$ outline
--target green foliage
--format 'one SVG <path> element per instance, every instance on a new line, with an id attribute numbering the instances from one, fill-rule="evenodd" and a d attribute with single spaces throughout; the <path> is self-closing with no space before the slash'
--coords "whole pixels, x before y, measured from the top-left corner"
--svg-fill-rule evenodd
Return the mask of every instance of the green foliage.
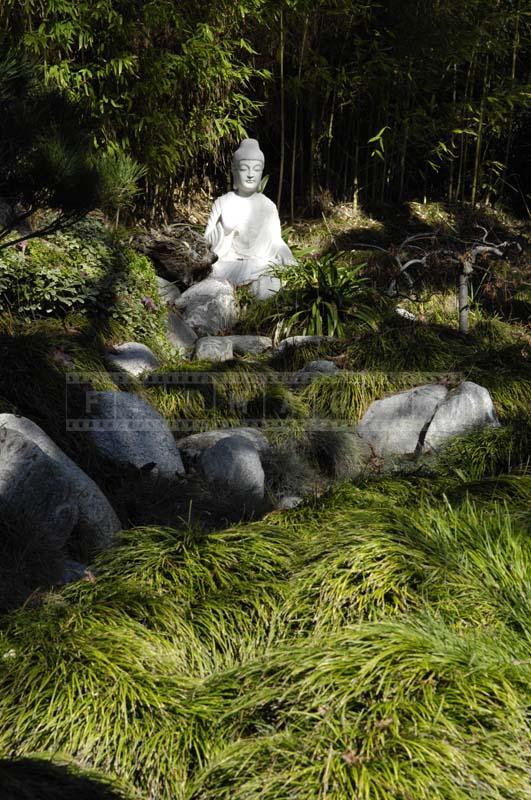
<path id="1" fill-rule="evenodd" d="M 270 75 L 253 64 L 254 53 L 246 38 L 247 14 L 254 16 L 259 9 L 253 0 L 239 5 L 237 9 L 227 0 L 211 6 L 175 2 L 119 4 L 114 0 L 105 0 L 97 4 L 84 0 L 73 5 L 42 0 L 21 7 L 13 0 L 7 0 L 4 12 L 9 40 L 32 56 L 40 67 L 42 83 L 64 93 L 76 104 L 82 103 L 95 121 L 94 138 L 103 149 L 119 150 L 138 160 L 147 171 L 145 206 L 151 212 L 151 204 L 170 206 L 173 192 L 182 173 L 223 154 L 225 146 L 244 136 L 244 127 L 254 116 L 260 105 L 249 90 L 253 80 L 263 81 Z"/>
<path id="2" fill-rule="evenodd" d="M 329 255 L 318 258 L 303 258 L 298 264 L 282 269 L 283 291 L 282 305 L 298 309 L 288 318 L 280 313 L 275 332 L 275 338 L 280 339 L 294 333 L 344 336 L 346 321 L 374 326 L 377 316 L 373 307 L 368 305 L 364 296 L 366 280 L 361 275 L 364 265 L 346 266 L 338 256 Z"/>
<path id="3" fill-rule="evenodd" d="M 311 797 L 320 791 L 339 800 L 355 792 L 361 797 L 469 800 L 505 796 L 525 800 L 528 786 L 529 729 L 526 711 L 529 701 L 530 547 L 520 503 L 513 508 L 494 498 L 449 504 L 433 481 L 387 481 L 371 487 L 338 486 L 331 494 L 292 513 L 208 535 L 189 530 L 141 528 L 124 533 L 118 547 L 100 557 L 95 582 L 78 584 L 44 598 L 39 608 L 21 610 L 4 619 L 0 636 L 0 748 L 16 754 L 62 751 L 78 762 L 116 776 L 143 796 L 162 800 Z M 523 499 L 530 480 L 521 477 Z"/>
<path id="4" fill-rule="evenodd" d="M 64 317 L 73 312 L 82 312 L 95 321 L 114 324 L 115 335 L 119 329 L 130 338 L 147 339 L 161 335 L 164 310 L 158 303 L 158 290 L 153 266 L 147 258 L 123 247 L 98 220 L 91 218 L 78 223 L 69 230 L 57 233 L 48 239 L 31 241 L 25 249 L 10 248 L 3 251 L 0 261 L 0 302 L 2 310 L 26 319 L 48 316 Z"/>
<path id="5" fill-rule="evenodd" d="M 438 471 L 445 475 L 457 474 L 472 480 L 480 480 L 486 477 L 528 466 L 531 458 L 531 431 L 528 417 L 518 417 L 512 420 L 512 424 L 498 428 L 489 428 L 452 441 L 444 451 L 438 464 Z"/>
<path id="6" fill-rule="evenodd" d="M 146 168 L 140 165 L 129 155 L 115 149 L 109 151 L 99 158 L 98 163 L 100 170 L 100 189 L 98 201 L 99 208 L 109 215 L 117 214 L 121 211 L 131 209 L 135 198 L 139 191 L 139 182 L 146 174 Z"/>
<path id="7" fill-rule="evenodd" d="M 382 301 L 366 293 L 366 279 L 361 276 L 364 265 L 347 266 L 338 255 L 327 255 L 320 257 L 302 256 L 296 265 L 284 266 L 277 271 L 284 289 L 274 298 L 265 302 L 248 301 L 240 326 L 242 330 L 252 331 L 259 330 L 263 333 L 271 334 L 276 341 L 293 334 L 327 335 L 343 336 L 349 326 L 367 326 L 374 327 L 381 312 Z"/>
<path id="8" fill-rule="evenodd" d="M 19 54 L 21 47 L 3 54 L 0 64 L 0 196 L 9 202 L 13 210 L 14 219 L 3 222 L 0 231 L 0 239 L 5 239 L 7 233 L 15 224 L 35 215 L 38 210 L 53 209 L 54 215 L 42 220 L 40 228 L 25 232 L 27 238 L 63 228 L 81 218 L 99 205 L 106 210 L 116 211 L 130 205 L 137 188 L 136 184 L 143 172 L 130 156 L 115 151 L 112 155 L 99 155 L 94 150 L 92 138 L 95 123 L 81 99 L 69 98 L 62 89 L 53 89 L 42 83 L 37 66 Z M 10 242 L 4 242 L 0 248 L 8 247 Z"/>
<path id="9" fill-rule="evenodd" d="M 317 416 L 349 422 L 359 421 L 371 403 L 387 394 L 395 393 L 420 384 L 424 378 L 414 373 L 394 374 L 373 370 L 356 372 L 341 372 L 333 376 L 318 376 L 302 390 L 302 395 L 308 405 Z"/>

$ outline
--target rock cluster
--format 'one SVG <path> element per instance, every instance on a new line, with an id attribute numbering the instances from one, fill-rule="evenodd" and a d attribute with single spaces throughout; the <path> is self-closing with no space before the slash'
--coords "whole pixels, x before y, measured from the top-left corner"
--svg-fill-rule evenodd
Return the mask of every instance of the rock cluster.
<path id="1" fill-rule="evenodd" d="M 373 402 L 357 427 L 357 432 L 373 449 L 377 456 L 388 457 L 436 452 L 445 442 L 454 437 L 487 427 L 498 427 L 499 422 L 488 390 L 470 381 L 465 381 L 451 391 L 441 384 L 432 384 L 419 387 Z"/>

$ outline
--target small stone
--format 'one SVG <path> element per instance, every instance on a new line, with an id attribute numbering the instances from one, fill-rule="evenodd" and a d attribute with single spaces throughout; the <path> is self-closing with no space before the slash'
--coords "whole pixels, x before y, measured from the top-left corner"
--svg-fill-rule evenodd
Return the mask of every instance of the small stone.
<path id="1" fill-rule="evenodd" d="M 107 352 L 106 357 L 112 366 L 122 370 L 131 375 L 137 377 L 144 373 L 157 369 L 161 365 L 150 349 L 150 348 L 143 344 L 135 342 L 127 342 L 116 346 Z"/>
<path id="2" fill-rule="evenodd" d="M 270 337 L 255 335 L 231 335 L 226 337 L 232 344 L 234 353 L 243 355 L 246 354 L 251 354 L 255 355 L 260 354 L 265 351 L 272 348 L 273 343 Z"/>
<path id="3" fill-rule="evenodd" d="M 299 347 L 320 345 L 328 341 L 337 341 L 337 337 L 331 336 L 305 335 L 289 336 L 280 342 L 277 349 L 281 353 L 285 351 L 286 349 Z"/>
<path id="4" fill-rule="evenodd" d="M 279 510 L 291 510 L 296 508 L 300 506 L 303 502 L 303 498 L 299 496 L 291 495 L 280 497 L 276 507 Z"/>
<path id="5" fill-rule="evenodd" d="M 234 356 L 232 344 L 229 337 L 207 336 L 199 339 L 196 344 L 194 356 L 198 360 L 205 360 L 215 362 L 222 362 L 232 360 Z"/>
<path id="6" fill-rule="evenodd" d="M 340 371 L 338 367 L 334 362 L 324 359 L 319 359 L 308 362 L 301 371 L 305 373 L 316 373 L 326 375 L 333 375 Z"/>
<path id="7" fill-rule="evenodd" d="M 403 318 L 408 320 L 410 321 L 414 321 L 417 319 L 415 315 L 407 310 L 400 307 L 395 308 L 397 314 Z"/>

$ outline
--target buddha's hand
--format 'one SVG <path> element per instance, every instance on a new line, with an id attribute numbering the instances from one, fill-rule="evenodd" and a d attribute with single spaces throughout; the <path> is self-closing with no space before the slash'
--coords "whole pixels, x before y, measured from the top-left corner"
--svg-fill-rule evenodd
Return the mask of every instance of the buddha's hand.
<path id="1" fill-rule="evenodd" d="M 282 265 L 286 265 L 295 264 L 296 261 L 288 245 L 282 242 L 279 247 L 278 251 L 277 256 L 279 260 Z"/>

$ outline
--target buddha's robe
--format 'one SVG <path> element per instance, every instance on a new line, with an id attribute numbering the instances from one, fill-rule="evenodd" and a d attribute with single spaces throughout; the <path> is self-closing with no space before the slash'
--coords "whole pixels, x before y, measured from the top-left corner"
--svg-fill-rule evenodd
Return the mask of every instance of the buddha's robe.
<path id="1" fill-rule="evenodd" d="M 284 263 L 296 263 L 288 247 L 282 239 L 280 221 L 276 205 L 262 193 L 256 193 L 248 197 L 240 196 L 234 192 L 229 192 L 219 198 L 214 202 L 204 235 L 218 256 L 218 260 L 213 266 L 212 276 L 226 279 L 234 285 L 250 284 L 251 289 L 258 297 L 266 297 L 280 289 L 280 280 L 269 273 L 272 265 Z"/>

